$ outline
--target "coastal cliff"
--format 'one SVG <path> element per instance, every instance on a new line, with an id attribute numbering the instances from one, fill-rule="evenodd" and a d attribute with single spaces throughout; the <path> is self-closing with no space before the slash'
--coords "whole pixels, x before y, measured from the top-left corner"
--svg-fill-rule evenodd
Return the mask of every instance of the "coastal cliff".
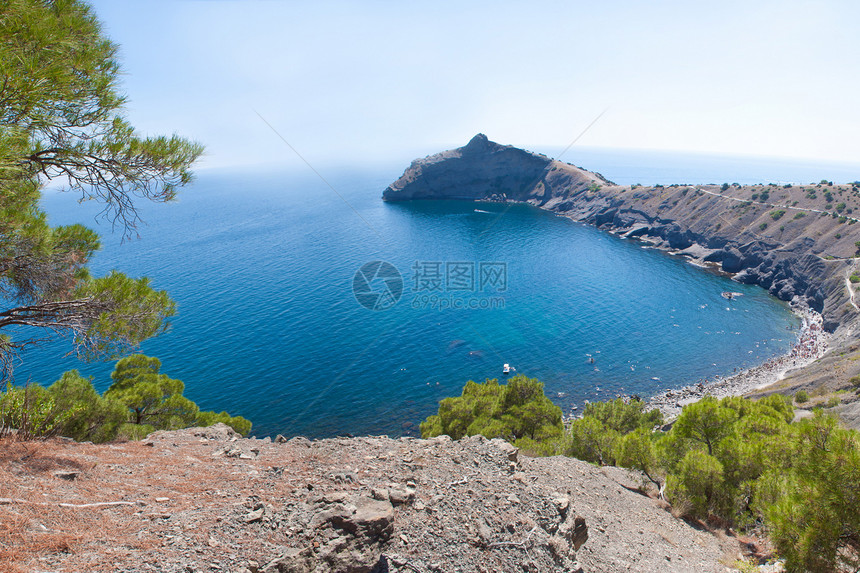
<path id="1" fill-rule="evenodd" d="M 860 311 L 854 300 L 855 286 L 850 279 L 859 266 L 855 257 L 860 239 L 860 189 L 855 185 L 824 182 L 806 185 L 679 184 L 668 186 L 618 186 L 596 173 L 511 146 L 496 144 L 480 133 L 465 146 L 414 161 L 403 175 L 383 192 L 383 200 L 446 199 L 526 203 L 687 258 L 692 261 L 730 274 L 739 282 L 759 285 L 780 299 L 809 307 L 823 316 L 823 328 L 832 334 L 830 351 L 820 360 L 788 374 L 779 384 L 784 390 L 825 386 L 829 391 L 846 385 L 848 379 L 859 374 L 860 346 L 853 344 Z"/>
<path id="2" fill-rule="evenodd" d="M 541 200 L 547 187 L 547 176 L 553 174 L 553 188 L 564 188 L 570 191 L 585 189 L 592 183 L 603 184 L 609 183 L 598 175 L 573 167 L 564 173 L 564 181 L 558 181 L 552 168 L 555 162 L 545 156 L 489 141 L 485 135 L 479 133 L 464 147 L 433 155 L 414 161 L 401 177 L 385 190 L 383 196 L 385 200 L 439 199 L 515 201 Z"/>

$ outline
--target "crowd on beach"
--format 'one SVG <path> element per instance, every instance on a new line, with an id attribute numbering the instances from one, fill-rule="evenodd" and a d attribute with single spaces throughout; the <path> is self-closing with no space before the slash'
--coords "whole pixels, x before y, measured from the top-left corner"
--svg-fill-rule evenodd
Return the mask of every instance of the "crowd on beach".
<path id="1" fill-rule="evenodd" d="M 719 398 L 735 395 L 741 395 L 781 380 L 788 371 L 804 366 L 818 359 L 826 352 L 829 336 L 822 326 L 823 320 L 820 314 L 808 309 L 794 308 L 795 312 L 802 318 L 802 324 L 800 334 L 797 341 L 789 353 L 771 358 L 762 364 L 724 378 L 717 376 L 713 380 L 701 382 L 678 389 L 669 390 L 653 397 L 649 400 L 650 407 L 660 409 L 667 418 L 673 418 L 679 414 L 683 406 L 708 395 Z"/>

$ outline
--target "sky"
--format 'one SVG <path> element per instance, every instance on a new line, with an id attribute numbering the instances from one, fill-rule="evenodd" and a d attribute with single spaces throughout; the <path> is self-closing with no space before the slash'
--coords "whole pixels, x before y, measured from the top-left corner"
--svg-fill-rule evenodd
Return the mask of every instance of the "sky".
<path id="1" fill-rule="evenodd" d="M 860 5 L 856 0 L 757 0 L 700 2 L 657 0 L 624 0 L 548 2 L 451 2 L 223 0 L 93 0 L 92 4 L 108 36 L 120 45 L 129 118 L 144 134 L 178 133 L 207 145 L 201 168 L 300 164 L 299 155 L 313 165 L 409 162 L 412 158 L 463 145 L 479 131 L 494 141 L 540 151 L 576 146 L 791 158 L 860 163 L 860 43 L 857 39 Z"/>

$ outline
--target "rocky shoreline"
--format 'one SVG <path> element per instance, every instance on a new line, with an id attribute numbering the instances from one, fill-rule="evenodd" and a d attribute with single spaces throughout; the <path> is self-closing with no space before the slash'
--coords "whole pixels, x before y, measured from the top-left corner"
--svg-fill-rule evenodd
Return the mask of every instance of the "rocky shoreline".
<path id="1" fill-rule="evenodd" d="M 771 385 L 785 378 L 789 372 L 802 368 L 821 358 L 827 352 L 830 335 L 823 329 L 823 319 L 820 314 L 796 303 L 792 309 L 803 321 L 798 339 L 788 353 L 771 358 L 762 364 L 742 371 L 727 377 L 717 376 L 713 379 L 666 391 L 651 397 L 648 402 L 650 408 L 659 409 L 667 420 L 673 419 L 679 415 L 683 406 L 697 401 L 706 396 L 721 398 L 731 396 L 744 395 Z"/>
<path id="2" fill-rule="evenodd" d="M 689 386 L 654 398 L 654 404 L 669 413 L 678 410 L 677 404 L 706 395 L 747 394 L 770 384 L 769 391 L 791 394 L 801 389 L 829 392 L 850 387 L 850 378 L 860 375 L 860 344 L 855 333 L 860 331 L 860 313 L 849 277 L 860 274 L 860 226 L 851 214 L 860 211 L 860 182 L 837 185 L 827 181 L 807 184 L 696 184 L 618 186 L 596 173 L 515 147 L 494 143 L 479 133 L 465 146 L 417 160 L 382 193 L 385 201 L 450 199 L 525 203 L 626 238 L 635 239 L 698 264 L 729 274 L 738 282 L 757 285 L 799 310 L 809 325 L 801 336 L 816 350 L 809 357 L 791 353 L 725 379 Z"/>

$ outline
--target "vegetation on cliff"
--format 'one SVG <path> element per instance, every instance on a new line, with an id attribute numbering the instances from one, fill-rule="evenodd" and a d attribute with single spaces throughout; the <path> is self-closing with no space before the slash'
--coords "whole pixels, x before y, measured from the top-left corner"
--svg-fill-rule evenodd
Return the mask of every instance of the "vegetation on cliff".
<path id="1" fill-rule="evenodd" d="M 64 373 L 60 379 L 47 388 L 34 384 L 18 387 L 7 386 L 6 392 L 0 394 L 0 434 L 15 431 L 21 438 L 39 438 L 59 435 L 81 441 L 100 443 L 118 439 L 139 439 L 156 430 L 171 430 L 197 426 L 209 426 L 221 421 L 245 436 L 251 431 L 251 422 L 239 416 L 232 417 L 226 412 L 201 411 L 194 402 L 183 396 L 184 383 L 159 372 L 161 364 L 158 359 L 138 354 L 119 360 L 111 376 L 114 382 L 104 394 L 100 395 L 93 386 L 91 378 L 85 378 L 75 370 Z"/>
<path id="2" fill-rule="evenodd" d="M 615 465 L 640 470 L 661 496 L 670 501 L 678 513 L 716 525 L 746 529 L 764 526 L 790 571 L 832 571 L 843 566 L 855 571 L 860 565 L 860 514 L 856 509 L 860 501 L 860 433 L 839 427 L 837 419 L 818 410 L 812 418 L 793 423 L 794 413 L 789 399 L 777 394 L 754 401 L 737 396 L 718 400 L 710 396 L 686 406 L 668 431 L 663 429 L 661 413 L 645 410 L 645 403 L 635 399 L 589 404 L 582 417 L 564 427 L 547 421 L 541 383 L 528 379 L 532 393 L 518 409 L 519 418 L 505 417 L 500 406 L 509 391 L 494 380 L 483 384 L 468 382 L 461 397 L 442 400 L 439 413 L 421 424 L 423 438 L 454 430 L 456 437 L 479 434 L 489 437 L 521 436 L 514 443 L 536 454 L 573 456 L 600 465 Z M 523 427 L 546 428 L 524 441 Z"/>
<path id="3" fill-rule="evenodd" d="M 562 411 L 545 396 L 542 383 L 535 379 L 530 379 L 522 375 L 517 375 L 510 378 L 503 386 L 495 379 L 488 379 L 483 383 L 467 382 L 460 397 L 445 398 L 440 402 L 439 413 L 421 423 L 420 429 L 423 438 L 447 435 L 455 439 L 473 435 L 481 435 L 492 438 L 498 437 L 503 438 L 525 449 L 536 449 L 543 452 L 551 452 L 557 439 L 563 435 Z"/>

